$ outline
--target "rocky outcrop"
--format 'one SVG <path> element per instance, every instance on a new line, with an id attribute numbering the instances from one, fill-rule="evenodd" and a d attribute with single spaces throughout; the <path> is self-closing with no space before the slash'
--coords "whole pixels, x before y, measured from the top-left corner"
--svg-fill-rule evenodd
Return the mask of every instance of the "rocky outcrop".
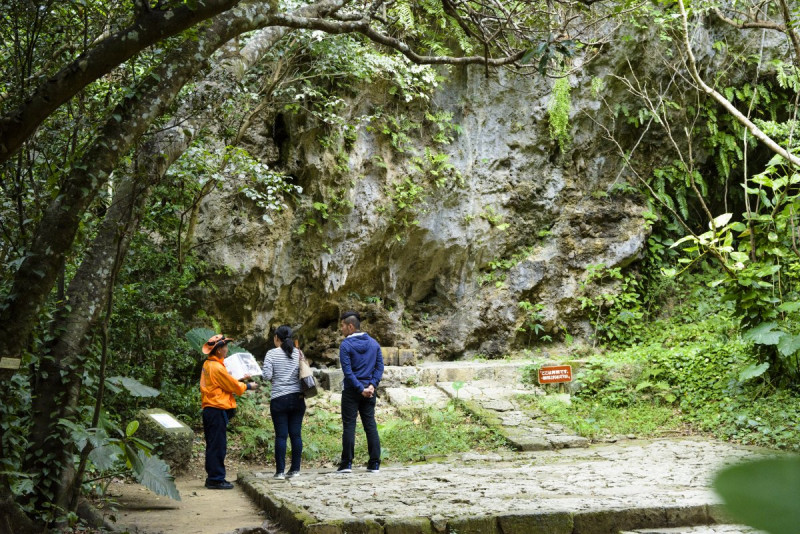
<path id="1" fill-rule="evenodd" d="M 433 178 L 423 147 L 433 145 L 430 132 L 421 132 L 409 151 L 398 153 L 388 136 L 361 125 L 347 141 L 334 147 L 319 140 L 327 130 L 307 117 L 285 114 L 249 134 L 249 150 L 292 176 L 305 191 L 268 225 L 246 201 L 234 212 L 219 211 L 210 203 L 202 208 L 200 234 L 217 237 L 209 260 L 225 273 L 213 281 L 218 289 L 209 297 L 226 332 L 234 332 L 255 353 L 267 347 L 268 329 L 284 322 L 296 327 L 311 359 L 335 359 L 339 313 L 350 308 L 361 310 L 367 329 L 384 345 L 413 348 L 429 360 L 479 355 L 498 357 L 535 342 L 537 337 L 519 329 L 532 315 L 518 304 L 541 305 L 534 320 L 553 338 L 588 339 L 593 332 L 579 299 L 590 291 L 582 285 L 588 266 L 626 267 L 642 257 L 650 229 L 643 216 L 646 201 L 630 186 L 616 146 L 607 139 L 605 128 L 611 128 L 622 142 L 636 140 L 639 132 L 622 120 L 614 121 L 605 103 L 609 98 L 634 110 L 641 106 L 621 88 L 612 74 L 624 74 L 632 57 L 639 60 L 641 80 L 663 75 L 661 64 L 642 64 L 640 60 L 653 55 L 652 44 L 643 40 L 621 40 L 570 79 L 571 88 L 570 143 L 564 151 L 549 135 L 548 111 L 553 81 L 498 71 L 487 78 L 482 68 L 454 70 L 435 96 L 435 108 L 449 112 L 461 129 L 450 145 L 437 147 L 452 164 Z M 639 172 L 663 163 L 669 156 L 656 128 L 638 144 Z M 389 102 L 378 85 L 352 99 L 354 118 Z M 710 63 L 719 62 L 710 45 L 699 53 Z M 594 78 L 603 77 L 608 83 L 598 94 Z M 224 194 L 237 198 L 237 184 L 231 183 Z M 614 291 L 613 286 L 594 287 L 595 294 Z"/>
<path id="2" fill-rule="evenodd" d="M 487 79 L 480 69 L 458 71 L 437 95 L 436 107 L 451 112 L 462 130 L 451 144 L 442 148 L 453 166 L 444 185 L 427 182 L 403 212 L 393 200 L 409 171 L 409 156 L 396 153 L 385 138 L 362 127 L 346 153 L 347 172 L 319 142 L 320 128 L 310 126 L 304 117 L 280 117 L 285 136 L 278 151 L 259 131 L 251 136 L 266 159 L 281 154 L 280 162 L 305 189 L 301 199 L 266 225 L 255 210 L 219 211 L 215 200 L 202 210 L 199 231 L 204 236 L 232 235 L 216 242 L 209 260 L 227 268 L 214 282 L 218 289 L 210 297 L 227 332 L 233 332 L 256 352 L 265 348 L 269 328 L 285 322 L 300 329 L 300 336 L 311 358 L 335 357 L 337 317 L 344 308 L 360 309 L 370 332 L 383 344 L 415 348 L 432 357 L 451 358 L 467 353 L 496 357 L 532 341 L 529 335 L 518 331 L 526 317 L 518 302 L 543 305 L 537 320 L 554 338 L 565 333 L 584 339 L 591 331 L 579 304 L 580 282 L 588 265 L 625 266 L 640 256 L 649 231 L 642 217 L 643 201 L 634 195 L 615 192 L 612 185 L 619 180 L 618 162 L 592 118 L 603 115 L 598 100 L 587 97 L 591 77 L 573 78 L 572 143 L 566 154 L 549 138 L 547 112 L 551 82 L 537 78 L 526 78 L 500 72 Z M 229 184 L 225 194 L 235 198 L 237 184 Z M 416 152 L 423 155 L 424 133 Z M 402 217 L 416 224 L 403 225 Z"/>

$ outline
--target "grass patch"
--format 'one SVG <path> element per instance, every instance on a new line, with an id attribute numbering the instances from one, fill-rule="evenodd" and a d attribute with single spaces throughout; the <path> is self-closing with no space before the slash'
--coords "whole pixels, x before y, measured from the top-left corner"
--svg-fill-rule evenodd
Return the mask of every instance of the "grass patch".
<path id="1" fill-rule="evenodd" d="M 647 330 L 653 334 L 648 341 L 614 349 L 605 349 L 590 357 L 575 375 L 571 405 L 543 400 L 538 408 L 553 420 L 572 428 L 581 435 L 594 439 L 610 434 L 635 434 L 639 436 L 656 436 L 684 430 L 708 433 L 720 439 L 778 449 L 800 451 L 800 392 L 795 389 L 780 389 L 770 382 L 767 374 L 756 376 L 741 372 L 757 361 L 753 346 L 740 337 L 735 320 L 722 305 L 715 312 L 711 307 L 714 302 L 705 302 L 671 318 L 648 323 Z M 535 383 L 535 365 L 523 371 L 523 381 Z"/>
<path id="2" fill-rule="evenodd" d="M 633 434 L 641 438 L 656 437 L 683 431 L 686 426 L 677 410 L 672 406 L 657 405 L 647 402 L 639 402 L 625 406 L 611 406 L 600 403 L 573 398 L 569 404 L 553 396 L 524 396 L 518 399 L 526 404 L 528 408 L 541 411 L 551 421 L 573 429 L 578 435 L 595 440 L 614 436 Z"/>
<path id="3" fill-rule="evenodd" d="M 443 409 L 439 409 L 417 406 L 397 411 L 380 402 L 376 414 L 381 442 L 383 460 L 390 463 L 407 463 L 423 461 L 431 457 L 469 451 L 487 451 L 510 450 L 504 438 L 498 433 L 482 424 L 455 403 L 451 402 Z M 331 403 L 318 402 L 307 410 L 303 425 L 303 457 L 305 465 L 316 466 L 338 463 L 341 453 L 341 417 L 336 396 L 331 396 Z M 268 412 L 268 401 L 256 398 L 241 402 L 234 430 L 238 435 L 237 453 L 243 458 L 254 460 L 271 460 L 274 452 L 274 432 Z M 359 422 L 356 428 L 356 443 L 354 464 L 366 463 L 368 458 L 366 438 Z"/>

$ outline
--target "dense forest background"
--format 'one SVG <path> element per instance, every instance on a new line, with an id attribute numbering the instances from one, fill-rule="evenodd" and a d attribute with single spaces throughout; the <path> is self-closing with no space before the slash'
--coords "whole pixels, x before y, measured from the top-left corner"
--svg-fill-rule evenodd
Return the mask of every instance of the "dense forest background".
<path id="1" fill-rule="evenodd" d="M 353 205 L 337 186 L 312 199 L 279 148 L 269 158 L 253 152 L 253 123 L 268 123 L 276 139 L 289 122 L 308 124 L 341 187 L 349 181 L 347 154 L 364 132 L 383 136 L 393 148 L 395 161 L 414 168 L 400 183 L 387 184 L 388 216 L 398 242 L 414 229 L 427 198 L 463 186 L 464 177 L 443 148 L 457 143 L 463 127 L 437 104 L 436 89 L 467 72 L 490 79 L 537 79 L 550 89 L 542 143 L 550 143 L 553 161 L 571 160 L 577 122 L 592 120 L 617 171 L 609 186 L 592 192 L 592 201 L 608 205 L 636 202 L 647 242 L 635 261 L 621 265 L 591 264 L 583 270 L 572 316 L 588 328 L 572 330 L 549 316 L 546 304 L 525 298 L 514 303 L 519 313 L 504 357 L 536 358 L 542 351 L 591 358 L 581 394 L 613 409 L 649 403 L 684 418 L 684 422 L 729 439 L 788 449 L 800 447 L 799 183 L 796 128 L 799 91 L 800 38 L 795 29 L 797 6 L 784 0 L 765 2 L 456 1 L 447 0 L 295 3 L 222 0 L 9 1 L 0 5 L 0 303 L 3 373 L 0 502 L 5 523 L 24 533 L 73 524 L 78 503 L 89 482 L 121 469 L 167 485 L 166 467 L 135 437 L 134 412 L 153 403 L 197 424 L 199 354 L 186 335 L 194 327 L 229 328 L 207 303 L 229 272 L 210 258 L 224 236 L 199 235 L 204 216 L 239 208 L 220 201 L 233 182 L 257 224 L 278 226 L 286 210 L 304 213 L 292 239 L 309 241 L 322 253 Z M 592 77 L 590 91 L 600 113 L 576 118 L 571 101 L 580 97 L 570 83 L 613 47 L 646 41 L 646 71 L 632 61 L 626 71 Z M 479 285 L 500 290 L 525 253 L 513 250 L 486 263 Z M 385 107 L 354 115 L 349 108 L 365 87 L 383 87 Z M 488 205 L 478 219 L 492 231 L 525 233 Z M 360 294 L 347 303 L 376 309 L 390 305 L 377 296 Z"/>

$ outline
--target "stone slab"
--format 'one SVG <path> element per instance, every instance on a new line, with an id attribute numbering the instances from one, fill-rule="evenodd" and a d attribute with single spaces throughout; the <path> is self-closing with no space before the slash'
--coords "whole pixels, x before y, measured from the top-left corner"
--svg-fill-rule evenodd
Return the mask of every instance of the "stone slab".
<path id="1" fill-rule="evenodd" d="M 302 529 L 293 532 L 309 532 L 310 525 L 347 525 L 357 519 L 354 529 L 375 532 L 375 525 L 383 525 L 383 531 L 408 532 L 419 518 L 427 518 L 434 532 L 457 531 L 470 525 L 500 525 L 500 532 L 516 532 L 517 525 L 542 525 L 541 531 L 566 532 L 569 525 L 573 534 L 656 528 L 676 527 L 676 522 L 712 524 L 711 510 L 720 503 L 710 488 L 711 477 L 722 465 L 748 457 L 755 458 L 765 454 L 719 442 L 688 439 L 648 441 L 628 441 L 576 449 L 475 457 L 467 461 L 463 455 L 443 462 L 398 467 L 384 466 L 377 476 L 358 469 L 349 475 L 341 475 L 329 470 L 306 470 L 303 477 L 287 482 L 265 483 L 270 473 L 239 473 L 240 484 L 258 488 L 250 491 L 268 512 L 285 509 L 285 503 L 291 503 L 304 513 Z M 285 512 L 279 515 L 297 527 L 298 514 Z"/>
<path id="2" fill-rule="evenodd" d="M 686 527 L 672 528 L 639 529 L 631 531 L 623 531 L 619 534 L 767 534 L 743 525 L 729 524 L 716 524 L 714 525 L 706 525 Z"/>
<path id="3" fill-rule="evenodd" d="M 329 368 L 327 369 L 321 369 L 314 372 L 315 377 L 319 383 L 319 386 L 323 389 L 337 392 L 342 391 L 342 386 L 344 378 L 343 372 L 341 369 Z"/>
<path id="4" fill-rule="evenodd" d="M 581 436 L 565 434 L 548 434 L 544 437 L 551 443 L 553 449 L 588 447 L 590 443 L 588 439 Z"/>
<path id="5" fill-rule="evenodd" d="M 385 389 L 386 398 L 389 403 L 399 408 L 412 407 L 428 407 L 445 408 L 451 399 L 439 389 L 432 386 L 420 386 L 418 387 L 408 388 L 394 387 Z"/>
<path id="6" fill-rule="evenodd" d="M 417 354 L 415 350 L 409 349 L 399 349 L 398 354 L 398 366 L 416 366 L 417 362 Z"/>
<path id="7" fill-rule="evenodd" d="M 386 366 L 399 366 L 399 353 L 397 347 L 381 347 L 382 354 L 385 367 Z"/>
<path id="8" fill-rule="evenodd" d="M 170 413 L 164 410 L 154 409 L 140 410 L 137 414 L 137 419 L 139 423 L 139 428 L 134 436 L 149 442 L 155 446 L 154 452 L 169 465 L 173 474 L 181 472 L 187 468 L 191 459 L 194 436 L 193 430 Z"/>

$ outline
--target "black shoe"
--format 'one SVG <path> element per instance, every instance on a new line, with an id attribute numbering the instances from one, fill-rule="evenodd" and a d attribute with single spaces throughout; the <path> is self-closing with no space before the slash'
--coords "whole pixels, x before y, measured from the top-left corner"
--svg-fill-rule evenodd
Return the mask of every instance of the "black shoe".
<path id="1" fill-rule="evenodd" d="M 345 474 L 347 473 L 351 473 L 352 471 L 352 464 L 350 463 L 342 463 L 337 470 L 337 473 Z"/>
<path id="2" fill-rule="evenodd" d="M 211 489 L 226 490 L 233 489 L 233 484 L 225 480 L 221 481 L 206 481 L 205 486 L 207 489 Z"/>
<path id="3" fill-rule="evenodd" d="M 380 463 L 376 461 L 372 461 L 370 462 L 369 462 L 367 467 L 367 471 L 371 473 L 379 473 L 379 471 Z"/>

